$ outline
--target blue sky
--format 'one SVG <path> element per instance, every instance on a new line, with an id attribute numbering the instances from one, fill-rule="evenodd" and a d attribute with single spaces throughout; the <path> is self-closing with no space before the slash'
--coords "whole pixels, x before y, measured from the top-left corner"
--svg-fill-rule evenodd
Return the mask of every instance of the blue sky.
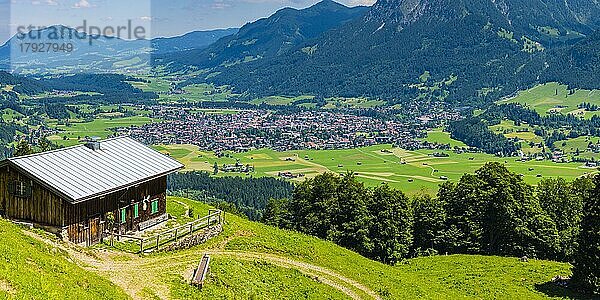
<path id="1" fill-rule="evenodd" d="M 121 26 L 127 26 L 130 19 L 133 27 L 143 26 L 152 37 L 163 36 L 173 36 L 196 30 L 204 30 L 220 28 L 239 27 L 245 24 L 270 15 L 279 9 L 285 7 L 304 8 L 319 2 L 319 0 L 0 0 L 0 41 L 5 41 L 10 36 L 10 32 L 15 33 L 18 26 L 30 26 L 41 27 L 58 24 L 62 24 L 76 28 L 83 25 L 83 21 L 86 20 L 86 26 L 97 26 L 101 28 Z M 370 5 L 376 0 L 337 0 L 347 6 Z"/>

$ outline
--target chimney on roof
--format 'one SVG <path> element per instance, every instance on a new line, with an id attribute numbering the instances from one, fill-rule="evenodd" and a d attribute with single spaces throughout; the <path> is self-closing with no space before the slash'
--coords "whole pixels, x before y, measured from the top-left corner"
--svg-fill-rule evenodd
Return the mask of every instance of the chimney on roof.
<path id="1" fill-rule="evenodd" d="M 100 138 L 98 137 L 94 137 L 87 139 L 84 146 L 94 151 L 96 151 L 100 150 Z"/>

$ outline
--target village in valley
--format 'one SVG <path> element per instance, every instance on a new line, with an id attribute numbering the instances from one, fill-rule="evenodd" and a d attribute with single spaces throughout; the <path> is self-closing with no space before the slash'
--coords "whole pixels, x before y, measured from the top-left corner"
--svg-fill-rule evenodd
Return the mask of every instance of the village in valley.
<path id="1" fill-rule="evenodd" d="M 437 118 L 426 123 L 419 120 L 389 120 L 368 116 L 362 116 L 352 112 L 304 111 L 292 111 L 244 110 L 222 113 L 207 113 L 200 110 L 159 107 L 160 108 L 149 108 L 153 111 L 152 118 L 162 120 L 137 127 L 117 128 L 114 134 L 127 135 L 150 145 L 193 144 L 204 150 L 219 152 L 226 151 L 240 152 L 266 148 L 280 151 L 314 149 L 349 149 L 382 144 L 392 144 L 409 149 L 418 149 L 426 146 L 421 140 L 425 135 L 428 127 L 450 120 Z"/>
<path id="2" fill-rule="evenodd" d="M 28 126 L 29 134 L 15 137 L 15 142 L 24 137 L 33 144 L 46 137 L 58 146 L 76 145 L 92 136 L 109 137 L 128 136 L 173 157 L 186 165 L 186 171 L 203 171 L 220 176 L 234 176 L 255 177 L 269 176 L 298 182 L 330 170 L 342 174 L 347 171 L 353 171 L 370 186 L 386 182 L 414 194 L 423 189 L 434 192 L 438 184 L 447 180 L 455 180 L 464 173 L 473 171 L 487 161 L 494 160 L 505 162 L 513 170 L 524 176 L 530 182 L 535 183 L 560 169 L 566 178 L 575 178 L 596 171 L 600 140 L 592 137 L 583 137 L 555 144 L 552 150 L 534 132 L 533 128 L 525 124 L 517 127 L 507 120 L 489 128 L 520 144 L 522 148 L 511 156 L 487 154 L 477 147 L 470 147 L 461 141 L 455 140 L 445 130 L 448 124 L 462 119 L 460 110 L 446 109 L 439 105 L 419 107 L 408 105 L 404 108 L 376 107 L 367 108 L 351 107 L 319 109 L 290 105 L 242 105 L 234 101 L 219 103 L 219 108 L 204 108 L 204 102 L 179 104 L 172 97 L 190 97 L 191 93 L 175 94 L 165 91 L 165 103 L 150 105 L 123 104 L 119 105 L 83 105 L 65 106 L 71 117 L 63 120 L 42 119 L 41 126 Z M 347 155 L 339 159 L 322 159 L 334 155 L 336 151 L 346 151 Z M 12 122 L 31 123 L 32 117 L 18 116 Z M 451 164 L 458 164 L 459 168 L 451 168 Z M 219 95 L 211 90 L 211 96 Z M 382 161 L 386 167 L 378 167 Z M 207 94 L 202 88 L 200 94 Z"/>

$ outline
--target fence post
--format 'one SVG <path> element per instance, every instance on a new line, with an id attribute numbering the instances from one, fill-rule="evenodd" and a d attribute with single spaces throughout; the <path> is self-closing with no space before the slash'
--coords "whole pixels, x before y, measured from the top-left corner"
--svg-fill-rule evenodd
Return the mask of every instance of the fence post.
<path id="1" fill-rule="evenodd" d="M 143 248 L 144 240 L 142 239 L 140 239 L 140 253 L 143 253 Z"/>
<path id="2" fill-rule="evenodd" d="M 177 242 L 178 228 L 176 228 L 175 231 L 175 242 Z"/>
<path id="3" fill-rule="evenodd" d="M 156 249 L 158 250 L 159 249 L 160 235 L 159 233 L 157 236 L 157 240 Z"/>

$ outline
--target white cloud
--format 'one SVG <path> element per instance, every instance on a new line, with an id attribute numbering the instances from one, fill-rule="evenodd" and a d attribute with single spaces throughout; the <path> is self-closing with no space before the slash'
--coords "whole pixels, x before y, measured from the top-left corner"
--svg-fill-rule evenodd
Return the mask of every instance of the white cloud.
<path id="1" fill-rule="evenodd" d="M 74 7 L 72 8 L 78 8 L 76 9 L 85 8 L 90 8 L 95 6 L 96 5 L 92 5 L 88 0 L 80 0 L 72 6 Z"/>

